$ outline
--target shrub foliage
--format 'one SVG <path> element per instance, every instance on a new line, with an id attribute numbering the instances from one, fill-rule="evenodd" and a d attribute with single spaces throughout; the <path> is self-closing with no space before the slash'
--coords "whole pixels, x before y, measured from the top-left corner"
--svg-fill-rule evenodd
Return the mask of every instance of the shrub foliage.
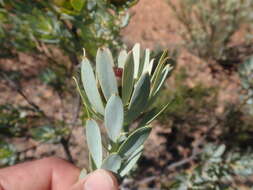
<path id="1" fill-rule="evenodd" d="M 114 48 L 120 45 L 119 42 L 119 32 L 121 28 L 127 24 L 129 16 L 125 11 L 129 3 L 119 7 L 105 0 L 61 0 L 31 1 L 27 0 L 23 1 L 13 0 L 2 0 L 0 3 L 0 30 L 1 56 L 12 56 L 19 51 L 40 53 L 49 56 L 51 51 L 56 47 L 60 49 L 62 53 L 68 56 L 72 62 L 78 64 L 77 56 L 81 54 L 83 48 L 85 48 L 87 55 L 94 56 L 97 48 L 103 45 L 107 45 Z"/>
<path id="2" fill-rule="evenodd" d="M 229 64 L 234 61 L 230 59 L 235 47 L 238 51 L 239 46 L 246 46 L 250 43 L 252 48 L 252 38 L 250 41 L 249 37 L 252 33 L 252 21 L 253 2 L 249 0 L 180 0 L 174 3 L 170 0 L 168 1 L 182 27 L 181 36 L 185 42 L 185 47 L 192 53 L 208 61 L 213 60 L 225 64 L 223 63 L 229 60 Z M 245 36 L 246 38 L 242 44 L 238 43 L 232 43 L 236 46 L 231 45 L 233 37 L 242 27 L 245 28 Z M 237 59 L 239 54 L 235 54 L 233 58 Z"/>

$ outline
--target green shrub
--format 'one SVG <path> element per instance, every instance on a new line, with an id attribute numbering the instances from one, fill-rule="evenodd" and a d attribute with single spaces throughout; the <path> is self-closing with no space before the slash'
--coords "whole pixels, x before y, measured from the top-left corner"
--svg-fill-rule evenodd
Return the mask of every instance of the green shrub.
<path id="1" fill-rule="evenodd" d="M 202 153 L 198 154 L 199 163 L 188 171 L 182 173 L 176 176 L 174 181 L 167 185 L 167 189 L 174 190 L 236 190 L 241 189 L 240 186 L 249 177 L 253 174 L 253 153 L 249 150 L 245 152 L 226 150 L 225 152 L 225 145 L 218 146 L 213 144 L 207 144 L 204 148 Z M 247 186 L 246 182 L 243 186 Z"/>
<path id="2" fill-rule="evenodd" d="M 249 57 L 244 63 L 240 65 L 239 70 L 239 74 L 241 81 L 241 86 L 244 92 L 241 96 L 242 101 L 247 105 L 248 110 L 251 115 L 253 114 L 253 83 L 252 79 L 253 73 L 253 56 Z"/>
<path id="3" fill-rule="evenodd" d="M 59 48 L 65 56 L 66 54 L 74 64 L 78 64 L 78 56 L 81 55 L 82 48 L 86 48 L 86 52 L 92 59 L 95 54 L 97 48 L 104 45 L 115 48 L 117 49 L 120 45 L 119 34 L 120 29 L 126 25 L 129 17 L 125 11 L 129 5 L 129 2 L 121 6 L 116 6 L 105 0 L 70 0 L 61 0 L 31 1 L 27 0 L 23 1 L 14 0 L 2 0 L 0 3 L 0 31 L 1 53 L 1 57 L 5 56 L 9 57 L 14 55 L 19 51 L 24 52 L 41 54 L 46 57 L 50 57 L 55 47 Z"/>
<path id="4" fill-rule="evenodd" d="M 252 25 L 253 19 L 252 15 L 253 7 L 253 1 L 249 0 L 180 0 L 174 3 L 170 0 L 168 1 L 182 27 L 182 31 L 180 34 L 183 39 L 188 50 L 195 55 L 208 61 L 216 61 L 220 63 L 224 63 L 232 64 L 230 63 L 236 60 L 232 60 L 231 55 L 233 53 L 233 49 L 239 50 L 240 46 L 244 46 L 250 43 L 252 48 L 252 40 L 246 39 L 243 44 L 233 43 L 237 45 L 233 48 L 231 44 L 234 34 L 242 28 L 247 28 L 246 33 L 243 38 L 246 38 L 252 34 Z M 233 56 L 233 58 L 238 59 L 238 53 Z"/>

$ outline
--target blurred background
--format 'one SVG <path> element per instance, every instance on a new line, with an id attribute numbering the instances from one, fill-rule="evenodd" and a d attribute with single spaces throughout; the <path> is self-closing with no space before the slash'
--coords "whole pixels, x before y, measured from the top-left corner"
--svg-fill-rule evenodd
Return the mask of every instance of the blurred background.
<path id="1" fill-rule="evenodd" d="M 253 0 L 247 0 L 104 0 L 0 0 L 0 168 L 28 160 L 37 159 L 48 156 L 56 156 L 66 159 L 80 167 L 88 167 L 87 152 L 83 131 L 86 116 L 74 83 L 72 76 L 79 76 L 80 62 L 84 47 L 88 58 L 94 60 L 97 48 L 103 46 L 112 48 L 115 58 L 121 48 L 129 49 L 138 41 L 143 48 L 151 48 L 154 56 L 160 54 L 163 49 L 169 49 L 170 54 L 176 63 L 176 68 L 167 82 L 156 106 L 170 104 L 163 114 L 152 124 L 154 128 L 145 148 L 144 154 L 138 163 L 137 169 L 122 182 L 122 189 L 218 190 L 252 190 L 253 184 L 253 43 Z"/>

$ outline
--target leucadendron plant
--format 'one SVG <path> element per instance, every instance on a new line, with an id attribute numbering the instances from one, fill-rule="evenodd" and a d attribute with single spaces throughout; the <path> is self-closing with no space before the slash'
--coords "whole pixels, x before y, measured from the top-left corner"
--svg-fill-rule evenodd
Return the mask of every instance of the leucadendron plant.
<path id="1" fill-rule="evenodd" d="M 168 52 L 164 51 L 156 66 L 154 63 L 155 59 L 150 59 L 150 49 L 142 51 L 137 43 L 128 54 L 125 50 L 121 51 L 115 62 L 109 49 L 105 48 L 101 48 L 97 50 L 95 69 L 84 54 L 81 66 L 81 75 L 82 87 L 78 85 L 78 81 L 75 79 L 80 94 L 87 112 L 88 118 L 85 125 L 87 143 L 89 151 L 90 171 L 93 171 L 99 168 L 107 169 L 122 177 L 128 174 L 135 165 L 142 153 L 143 149 L 143 144 L 148 137 L 152 128 L 150 124 L 167 106 L 159 108 L 154 106 L 153 104 L 159 94 L 162 87 L 165 82 L 167 77 L 173 69 L 173 63 L 172 59 L 168 57 Z M 105 128 L 106 134 L 102 139 L 101 130 L 103 125 Z M 85 175 L 85 170 L 82 171 L 81 176 Z M 101 126 L 95 121 L 100 121 Z"/>

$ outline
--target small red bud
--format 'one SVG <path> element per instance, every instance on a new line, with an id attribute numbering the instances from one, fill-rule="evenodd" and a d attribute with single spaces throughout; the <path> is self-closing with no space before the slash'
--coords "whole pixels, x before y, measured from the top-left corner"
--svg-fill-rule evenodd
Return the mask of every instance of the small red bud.
<path id="1" fill-rule="evenodd" d="M 114 67 L 113 69 L 116 77 L 122 78 L 123 70 L 122 68 Z"/>

